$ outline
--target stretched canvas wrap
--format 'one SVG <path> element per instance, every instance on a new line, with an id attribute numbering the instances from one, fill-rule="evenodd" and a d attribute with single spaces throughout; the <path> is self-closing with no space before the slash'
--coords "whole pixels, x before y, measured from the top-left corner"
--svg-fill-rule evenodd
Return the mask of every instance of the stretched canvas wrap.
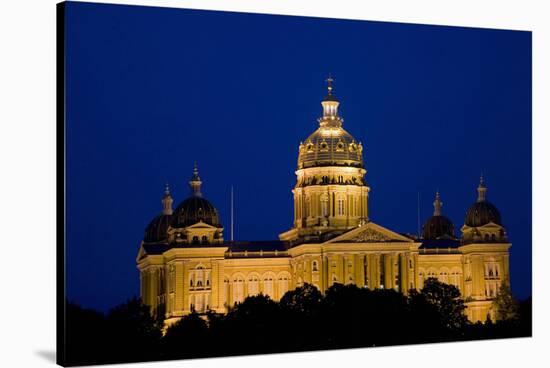
<path id="1" fill-rule="evenodd" d="M 153 7 L 65 2 L 58 5 L 58 276 L 58 363 L 66 366 L 397 345 L 531 336 L 531 32 Z"/>

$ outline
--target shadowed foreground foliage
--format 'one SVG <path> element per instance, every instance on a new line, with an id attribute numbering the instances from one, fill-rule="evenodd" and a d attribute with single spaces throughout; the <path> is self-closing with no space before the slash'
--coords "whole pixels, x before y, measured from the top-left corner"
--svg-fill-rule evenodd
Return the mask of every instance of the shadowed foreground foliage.
<path id="1" fill-rule="evenodd" d="M 67 365 L 124 362 L 282 352 L 438 342 L 527 336 L 531 336 L 531 299 L 519 304 L 511 297 L 508 287 L 503 287 L 494 302 L 497 316 L 505 319 L 494 322 L 489 319 L 484 323 L 470 324 L 463 314 L 465 306 L 456 287 L 429 278 L 420 292 L 410 290 L 408 297 L 393 290 L 371 290 L 350 285 L 335 284 L 323 295 L 314 286 L 307 284 L 285 294 L 279 303 L 263 295 L 249 297 L 235 306 L 225 315 L 210 313 L 203 317 L 193 312 L 168 328 L 164 337 L 161 332 L 162 324 L 151 317 L 148 307 L 142 304 L 139 299 L 133 299 L 113 309 L 106 315 L 68 303 L 67 308 Z"/>

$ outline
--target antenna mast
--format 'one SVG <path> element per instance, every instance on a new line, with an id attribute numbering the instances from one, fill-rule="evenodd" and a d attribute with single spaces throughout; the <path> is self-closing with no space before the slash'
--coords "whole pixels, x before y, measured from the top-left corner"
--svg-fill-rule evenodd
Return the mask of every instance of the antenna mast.
<path id="1" fill-rule="evenodd" d="M 234 239 L 234 199 L 233 186 L 231 186 L 231 230 L 231 240 L 233 243 Z"/>
<path id="2" fill-rule="evenodd" d="M 417 233 L 419 239 L 420 237 L 420 192 L 418 192 L 417 203 Z"/>

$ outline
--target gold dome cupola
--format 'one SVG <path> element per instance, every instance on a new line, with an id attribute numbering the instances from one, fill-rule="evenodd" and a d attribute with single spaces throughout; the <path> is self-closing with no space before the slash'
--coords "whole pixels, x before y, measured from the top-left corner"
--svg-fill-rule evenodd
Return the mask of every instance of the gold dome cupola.
<path id="1" fill-rule="evenodd" d="M 339 102 L 333 92 L 333 85 L 334 79 L 330 77 L 326 81 L 328 85 L 328 93 L 321 103 L 323 110 L 323 115 L 318 119 L 319 125 L 318 129 L 314 132 L 303 142 L 299 145 L 298 169 L 311 167 L 332 166 L 350 166 L 363 168 L 362 152 L 363 148 L 361 143 L 357 142 L 354 137 L 342 128 L 344 120 L 338 113 Z"/>
<path id="2" fill-rule="evenodd" d="M 296 173 L 297 179 L 293 192 L 294 200 L 294 223 L 292 229 L 279 235 L 280 239 L 293 242 L 320 241 L 347 231 L 368 221 L 368 198 L 369 188 L 364 179 L 366 172 L 363 162 L 362 153 L 363 147 L 353 136 L 343 129 L 343 120 L 338 111 L 340 103 L 334 94 L 333 78 L 329 76 L 326 81 L 328 93 L 322 101 L 323 114 L 318 120 L 319 126 L 304 142 L 300 143 Z"/>

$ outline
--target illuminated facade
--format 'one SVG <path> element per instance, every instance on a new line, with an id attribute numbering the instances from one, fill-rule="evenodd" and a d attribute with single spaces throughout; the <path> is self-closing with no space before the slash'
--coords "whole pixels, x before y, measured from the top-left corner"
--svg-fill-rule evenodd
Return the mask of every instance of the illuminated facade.
<path id="1" fill-rule="evenodd" d="M 351 284 L 371 288 L 392 288 L 406 294 L 411 289 L 421 289 L 426 278 L 433 277 L 459 288 L 467 304 L 466 314 L 471 321 L 485 321 L 489 314 L 494 321 L 492 302 L 502 282 L 509 284 L 509 244 L 498 209 L 485 199 L 487 190 L 482 178 L 478 187 L 478 200 L 468 209 L 460 237 L 456 238 L 452 222 L 442 214 L 442 203 L 438 192 L 434 202 L 434 214 L 424 225 L 421 237 L 397 233 L 371 221 L 368 212 L 369 187 L 365 180 L 366 171 L 362 155 L 363 146 L 343 129 L 343 120 L 338 113 L 339 102 L 332 92 L 332 79 L 328 78 L 328 95 L 322 102 L 323 112 L 318 129 L 299 145 L 296 185 L 293 190 L 294 210 L 293 227 L 279 235 L 280 240 L 255 242 L 225 242 L 217 209 L 200 193 L 202 183 L 196 165 L 190 182 L 191 196 L 172 210 L 173 200 L 167 187 L 162 201 L 163 211 L 148 224 L 137 258 L 141 284 L 141 296 L 144 302 L 152 307 L 152 312 L 170 324 L 194 310 L 200 313 L 210 310 L 221 313 L 250 295 L 262 293 L 278 301 L 287 291 L 308 282 L 325 292 L 333 283 Z"/>

